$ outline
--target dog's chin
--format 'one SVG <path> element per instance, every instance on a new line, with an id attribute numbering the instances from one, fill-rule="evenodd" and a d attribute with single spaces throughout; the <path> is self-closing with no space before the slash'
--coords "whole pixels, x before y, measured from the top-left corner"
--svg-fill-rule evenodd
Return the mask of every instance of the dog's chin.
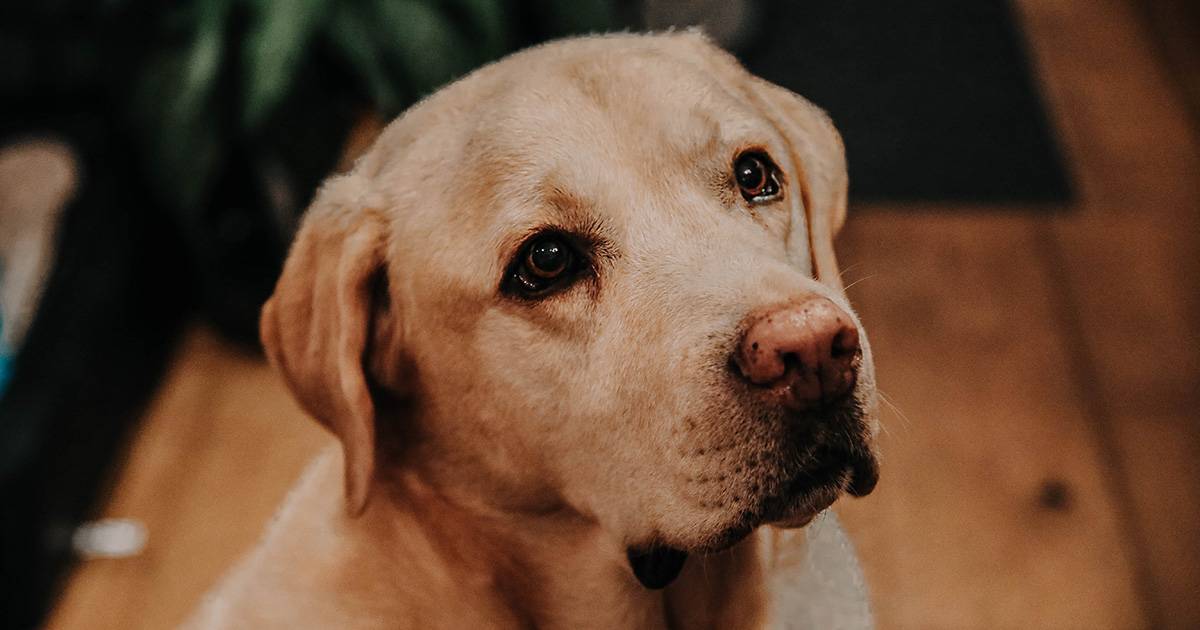
<path id="1" fill-rule="evenodd" d="M 830 507 L 842 493 L 841 489 L 833 486 L 825 486 L 808 494 L 794 498 L 790 505 L 777 510 L 767 518 L 764 519 L 764 523 L 787 529 L 803 527 L 807 525 L 819 514 Z"/>
<path id="2" fill-rule="evenodd" d="M 802 469 L 795 473 L 778 493 L 762 497 L 753 508 L 736 515 L 725 528 L 697 544 L 681 549 L 693 553 L 711 553 L 723 551 L 735 545 L 759 527 L 767 524 L 783 528 L 794 528 L 806 526 L 819 514 L 830 507 L 843 494 L 858 497 L 866 496 L 874 490 L 879 478 L 878 461 L 864 448 L 863 455 L 847 457 L 813 469 Z"/>
<path id="3" fill-rule="evenodd" d="M 827 509 L 843 494 L 859 497 L 871 494 L 879 479 L 878 463 L 869 446 L 853 437 L 840 444 L 825 444 L 816 452 L 804 458 L 810 464 L 797 469 L 743 510 L 730 514 L 705 533 L 692 532 L 684 538 L 662 536 L 648 544 L 627 549 L 629 564 L 634 574 L 644 587 L 655 589 L 663 588 L 677 577 L 689 555 L 702 555 L 722 552 L 738 544 L 760 526 L 767 525 L 783 528 L 798 528 L 808 525 L 818 514 Z M 861 412 L 854 408 L 854 420 L 861 423 Z"/>
<path id="4" fill-rule="evenodd" d="M 694 554 L 706 554 L 724 551 L 740 542 L 760 526 L 769 525 L 785 528 L 804 527 L 845 493 L 859 498 L 872 492 L 878 481 L 878 463 L 872 455 L 866 455 L 859 458 L 848 459 L 814 469 L 804 469 L 796 472 L 777 494 L 763 496 L 751 508 L 729 516 L 725 523 L 705 536 L 692 538 L 686 541 L 660 541 L 655 545 Z"/>
<path id="5" fill-rule="evenodd" d="M 860 461 L 814 470 L 800 471 L 786 486 L 786 490 L 777 496 L 766 497 L 756 509 L 736 515 L 729 524 L 712 535 L 685 543 L 657 542 L 647 546 L 627 549 L 627 557 L 632 573 L 646 589 L 662 589 L 669 585 L 679 574 L 689 556 L 716 553 L 727 550 L 742 541 L 760 526 L 768 524 L 783 528 L 799 528 L 807 525 L 819 514 L 830 507 L 843 492 L 856 496 L 864 496 L 872 491 L 878 480 L 878 467 L 874 457 L 868 456 Z"/>
<path id="6" fill-rule="evenodd" d="M 802 471 L 792 479 L 786 492 L 765 502 L 761 522 L 783 528 L 794 528 L 806 526 L 819 514 L 830 507 L 842 494 L 861 497 L 871 494 L 878 481 L 879 473 L 877 460 L 871 455 L 861 457 L 813 471 Z"/>
<path id="7" fill-rule="evenodd" d="M 687 543 L 672 543 L 658 542 L 647 546 L 627 548 L 627 558 L 633 574 L 644 587 L 655 590 L 665 588 L 678 576 L 689 556 L 718 553 L 729 549 L 743 540 L 759 527 L 766 524 L 787 528 L 803 527 L 834 502 L 843 491 L 850 473 L 843 473 L 830 478 L 830 482 L 814 485 L 806 478 L 793 483 L 810 486 L 800 493 L 766 501 L 761 512 L 750 512 L 737 515 L 728 526 L 700 540 Z"/>

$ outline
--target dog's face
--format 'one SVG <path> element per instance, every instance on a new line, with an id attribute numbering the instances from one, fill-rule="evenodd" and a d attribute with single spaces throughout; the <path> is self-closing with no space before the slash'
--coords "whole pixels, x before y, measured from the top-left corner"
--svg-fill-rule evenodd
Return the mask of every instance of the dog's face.
<path id="1" fill-rule="evenodd" d="M 839 140 L 822 113 L 789 93 L 753 78 L 697 35 L 595 37 L 534 49 L 480 71 L 417 106 L 389 128 L 352 172 L 328 183 L 314 203 L 263 319 L 264 344 L 306 408 L 340 435 L 346 449 L 348 494 L 352 508 L 361 508 L 380 469 L 402 467 L 455 495 L 506 510 L 568 509 L 595 520 L 624 545 L 703 551 L 726 547 L 762 523 L 802 524 L 844 491 L 869 493 L 877 475 L 871 448 L 875 400 L 870 350 L 840 287 L 829 241 L 844 209 L 845 177 Z"/>

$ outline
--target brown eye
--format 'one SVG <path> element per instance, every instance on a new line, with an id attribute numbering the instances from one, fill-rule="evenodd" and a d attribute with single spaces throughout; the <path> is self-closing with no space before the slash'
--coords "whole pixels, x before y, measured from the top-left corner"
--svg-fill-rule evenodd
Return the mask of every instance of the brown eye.
<path id="1" fill-rule="evenodd" d="M 740 154 L 734 165 L 734 175 L 741 193 L 747 201 L 756 202 L 768 201 L 779 195 L 779 185 L 777 171 L 774 165 L 765 154 L 754 152 Z"/>
<path id="2" fill-rule="evenodd" d="M 564 285 L 577 276 L 582 266 L 579 257 L 563 235 L 556 233 L 548 233 L 536 236 L 523 248 L 510 268 L 504 286 L 505 291 L 521 297 L 538 297 Z"/>
<path id="3" fill-rule="evenodd" d="M 571 257 L 570 251 L 564 243 L 552 238 L 546 238 L 533 243 L 526 257 L 526 268 L 534 275 L 540 278 L 551 280 L 559 276 L 568 268 Z"/>

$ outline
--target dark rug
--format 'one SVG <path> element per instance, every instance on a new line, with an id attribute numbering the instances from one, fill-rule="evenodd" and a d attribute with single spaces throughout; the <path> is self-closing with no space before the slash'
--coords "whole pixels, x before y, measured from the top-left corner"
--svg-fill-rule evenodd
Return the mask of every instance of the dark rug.
<path id="1" fill-rule="evenodd" d="M 850 168 L 852 197 L 861 200 L 1001 202 L 1065 202 L 1071 197 L 1071 187 L 1031 69 L 1022 32 L 1013 8 L 1003 0 L 925 0 L 913 3 L 848 0 L 813 2 L 766 0 L 757 3 L 756 35 L 737 53 L 751 71 L 803 95 L 828 111 L 844 135 Z"/>

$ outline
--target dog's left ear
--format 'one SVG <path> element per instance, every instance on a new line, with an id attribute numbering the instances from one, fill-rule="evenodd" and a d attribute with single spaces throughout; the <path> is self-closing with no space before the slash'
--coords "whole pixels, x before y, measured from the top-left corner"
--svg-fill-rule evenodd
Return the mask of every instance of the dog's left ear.
<path id="1" fill-rule="evenodd" d="M 842 286 L 833 247 L 833 239 L 844 223 L 847 211 L 848 180 L 842 140 L 831 120 L 825 112 L 805 99 L 783 88 L 758 78 L 752 78 L 752 89 L 762 100 L 767 114 L 783 134 L 792 152 L 792 159 L 801 181 L 798 182 L 808 226 L 808 244 L 815 276 L 823 283 L 840 290 Z"/>
<path id="2" fill-rule="evenodd" d="M 372 322 L 386 296 L 386 271 L 384 251 L 386 239 L 385 220 L 366 198 L 367 183 L 352 173 L 332 178 L 321 188 L 300 227 L 273 295 L 263 307 L 259 331 L 267 356 L 282 375 L 302 407 L 339 438 L 343 446 L 347 508 L 352 515 L 361 514 L 367 503 L 375 469 L 375 406 L 371 396 L 365 364 L 368 342 L 374 334 Z"/>

